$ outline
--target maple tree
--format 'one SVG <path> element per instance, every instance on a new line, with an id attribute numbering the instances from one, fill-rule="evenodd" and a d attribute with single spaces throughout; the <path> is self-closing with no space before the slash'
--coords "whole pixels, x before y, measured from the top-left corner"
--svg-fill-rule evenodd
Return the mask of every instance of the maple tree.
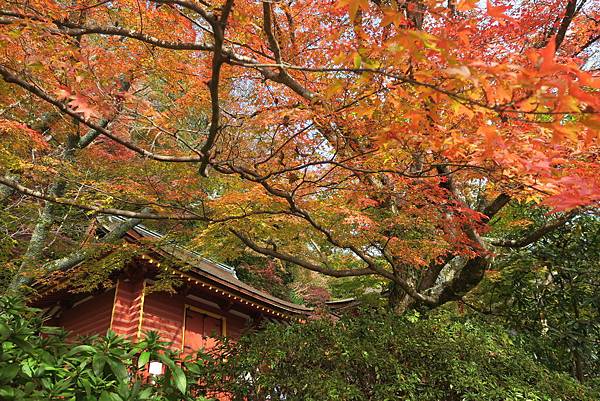
<path id="1" fill-rule="evenodd" d="M 13 287 L 25 276 L 75 265 L 91 255 L 94 216 L 102 213 L 130 218 L 101 241 L 114 244 L 127 229 L 140 222 L 156 220 L 193 228 L 192 244 L 226 254 L 242 245 L 255 252 L 332 277 L 374 276 L 391 285 L 390 302 L 400 311 L 416 303 L 434 307 L 462 297 L 481 281 L 496 247 L 524 247 L 581 213 L 588 213 L 600 203 L 599 177 L 600 85 L 595 66 L 600 28 L 598 0 L 498 2 L 389 0 L 289 1 L 122 0 L 110 1 L 14 0 L 0 6 L 0 133 L 0 178 L 10 230 L 30 233 L 13 269 Z M 549 221 L 516 238 L 495 237 L 493 226 L 511 201 L 549 208 L 554 214 Z M 69 249 L 49 255 L 50 240 L 64 229 L 66 219 L 78 221 Z M 21 214 L 37 220 L 34 225 L 13 216 Z"/>

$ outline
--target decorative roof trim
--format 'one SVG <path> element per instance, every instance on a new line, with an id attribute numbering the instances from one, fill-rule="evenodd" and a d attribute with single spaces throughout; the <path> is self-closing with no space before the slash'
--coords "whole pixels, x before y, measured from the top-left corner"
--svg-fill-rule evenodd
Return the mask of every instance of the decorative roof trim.
<path id="1" fill-rule="evenodd" d="M 313 308 L 289 302 L 255 288 L 239 280 L 235 274 L 235 269 L 231 266 L 208 259 L 195 252 L 175 244 L 169 244 L 150 248 L 159 257 L 164 258 L 169 256 L 190 267 L 189 270 L 174 268 L 172 272 L 186 278 L 191 282 L 211 280 L 205 284 L 218 286 L 225 290 L 224 294 L 229 294 L 245 298 L 249 301 L 249 305 L 253 305 L 260 310 L 269 311 L 274 308 L 289 314 L 305 316 L 312 314 Z M 137 242 L 145 236 L 158 239 L 164 238 L 164 236 L 141 225 L 138 225 L 127 233 L 126 237 L 131 241 Z M 105 230 L 110 230 L 110 226 L 105 221 L 98 219 Z M 122 218 L 116 218 L 111 216 L 108 220 L 122 222 Z M 154 262 L 153 258 L 141 256 L 149 261 Z M 273 310 L 273 315 L 277 316 L 278 312 Z"/>

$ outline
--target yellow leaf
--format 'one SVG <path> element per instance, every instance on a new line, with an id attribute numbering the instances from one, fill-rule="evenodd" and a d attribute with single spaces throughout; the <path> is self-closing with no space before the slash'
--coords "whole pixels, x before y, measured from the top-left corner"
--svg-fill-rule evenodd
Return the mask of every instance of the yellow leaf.
<path id="1" fill-rule="evenodd" d="M 363 11 L 367 11 L 369 7 L 368 0 L 339 0 L 337 6 L 340 8 L 348 5 L 348 9 L 351 20 L 354 20 L 359 9 Z"/>
<path id="2" fill-rule="evenodd" d="M 359 53 L 357 52 L 355 52 L 353 56 L 353 60 L 354 66 L 356 69 L 360 68 L 362 60 L 362 59 Z"/>

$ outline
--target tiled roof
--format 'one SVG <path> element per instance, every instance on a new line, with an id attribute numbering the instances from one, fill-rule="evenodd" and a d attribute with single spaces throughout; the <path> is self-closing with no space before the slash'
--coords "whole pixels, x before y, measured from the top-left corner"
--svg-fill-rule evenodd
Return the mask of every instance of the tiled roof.
<path id="1" fill-rule="evenodd" d="M 165 242 L 154 247 L 154 251 L 165 256 L 169 256 L 188 266 L 182 266 L 182 270 L 192 274 L 199 278 L 209 279 L 213 282 L 245 297 L 295 314 L 307 315 L 313 312 L 313 308 L 289 302 L 246 284 L 237 278 L 235 268 L 206 258 L 195 252 L 174 243 Z M 138 224 L 134 229 L 128 233 L 130 240 L 138 240 L 142 238 L 164 239 L 163 235 Z M 124 219 L 112 216 L 99 220 L 106 230 L 110 230 Z"/>

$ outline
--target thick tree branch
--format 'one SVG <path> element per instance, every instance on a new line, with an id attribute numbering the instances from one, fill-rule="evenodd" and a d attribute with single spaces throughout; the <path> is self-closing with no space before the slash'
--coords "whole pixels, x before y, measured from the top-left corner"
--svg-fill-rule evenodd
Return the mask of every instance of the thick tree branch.
<path id="1" fill-rule="evenodd" d="M 112 215 L 130 218 L 135 218 L 153 220 L 201 220 L 206 221 L 205 217 L 195 214 L 167 215 L 157 214 L 146 212 L 137 212 L 114 208 L 106 208 L 90 205 L 81 204 L 64 198 L 43 193 L 26 187 L 4 176 L 0 176 L 0 183 L 17 191 L 25 195 L 56 204 L 71 206 L 83 210 L 94 212 L 100 214 Z"/>
<path id="2" fill-rule="evenodd" d="M 484 276 L 485 272 L 489 265 L 489 258 L 483 256 L 479 256 L 470 259 L 458 270 L 450 280 L 442 285 L 436 298 L 436 305 L 441 305 L 450 301 L 455 301 L 460 299 L 466 294 L 480 283 Z"/>
<path id="3" fill-rule="evenodd" d="M 292 263 L 307 269 L 313 271 L 334 277 L 348 277 L 370 275 L 378 274 L 369 268 L 359 269 L 354 269 L 336 270 L 321 266 L 289 254 L 269 248 L 262 247 L 248 237 L 244 234 L 234 229 L 229 230 L 247 246 L 254 251 L 261 254 L 274 257 L 275 258 Z"/>
<path id="4" fill-rule="evenodd" d="M 310 100 L 315 95 L 299 85 L 299 83 L 292 78 L 284 66 L 285 64 L 282 57 L 280 46 L 276 38 L 272 28 L 274 21 L 273 22 L 272 2 L 268 1 L 263 1 L 263 29 L 267 37 L 270 49 L 275 57 L 279 72 L 275 79 L 279 82 L 291 87 L 296 88 L 295 91 L 303 97 Z"/>
<path id="5" fill-rule="evenodd" d="M 134 29 L 130 29 L 114 26 L 101 26 L 92 24 L 80 25 L 67 20 L 54 19 L 52 22 L 59 29 L 54 32 L 60 34 L 64 34 L 75 37 L 94 34 L 112 36 L 117 36 L 129 38 L 141 41 L 162 48 L 174 50 L 205 51 L 213 51 L 213 46 L 207 44 L 171 41 L 160 39 L 143 33 Z M 2 20 L 4 24 L 13 23 L 17 21 L 28 20 L 44 23 L 45 20 L 33 14 L 27 14 L 19 13 L 7 10 L 0 10 L 0 15 L 10 18 Z"/>
<path id="6" fill-rule="evenodd" d="M 8 198 L 16 192 L 17 191 L 13 188 L 0 183 L 0 202 L 2 202 L 7 198 Z M 6 173 L 5 173 L 3 177 L 0 177 L 11 181 L 13 182 L 17 182 L 18 176 L 14 174 L 8 172 Z"/>
<path id="7" fill-rule="evenodd" d="M 562 226 L 572 219 L 580 213 L 580 209 L 575 209 L 571 211 L 537 229 L 529 233 L 525 236 L 519 239 L 489 239 L 488 242 L 492 245 L 500 247 L 515 248 L 519 248 L 527 246 L 540 239 L 547 234 Z"/>
<path id="8" fill-rule="evenodd" d="M 199 168 L 199 173 L 203 176 L 207 177 L 207 168 L 210 161 L 212 150 L 218 135 L 220 128 L 220 118 L 221 114 L 219 100 L 219 87 L 221 70 L 224 60 L 222 52 L 224 41 L 226 22 L 233 5 L 233 0 L 228 0 L 223 8 L 222 17 L 219 19 L 212 17 L 208 19 L 213 29 L 214 47 L 212 63 L 211 78 L 209 83 L 209 87 L 211 102 L 211 118 L 208 135 L 206 140 L 200 151 L 202 156 Z"/>
<path id="9" fill-rule="evenodd" d="M 251 216 L 264 215 L 274 215 L 289 214 L 289 211 L 265 210 L 252 211 L 238 215 L 234 215 L 218 218 L 214 218 L 194 213 L 168 214 L 159 214 L 147 212 L 136 212 L 122 209 L 97 207 L 97 206 L 81 204 L 64 198 L 53 196 L 26 187 L 11 179 L 8 175 L 0 176 L 0 185 L 12 189 L 25 195 L 57 204 L 74 207 L 83 210 L 87 210 L 99 214 L 119 216 L 127 218 L 138 218 L 144 220 L 173 220 L 196 221 L 204 221 L 208 223 L 221 223 L 233 220 L 240 220 Z M 166 207 L 162 204 L 161 207 Z"/>
<path id="10" fill-rule="evenodd" d="M 91 257 L 95 253 L 95 249 L 92 247 L 87 248 L 83 248 L 69 255 L 45 264 L 44 268 L 49 272 L 60 270 L 65 270 L 75 266 Z M 115 242 L 122 238 L 129 231 L 142 222 L 142 219 L 138 218 L 131 218 L 119 223 L 119 224 L 115 227 L 98 242 L 102 244 L 110 244 Z M 149 212 L 149 209 L 144 209 L 138 214 L 143 215 Z"/>
<path id="11" fill-rule="evenodd" d="M 487 216 L 488 220 L 493 218 L 511 199 L 509 195 L 502 193 L 496 197 L 493 201 L 486 206 L 482 211 L 485 216 Z"/>
<path id="12" fill-rule="evenodd" d="M 193 1 L 183 0 L 152 0 L 152 2 L 160 4 L 169 4 L 178 5 L 189 10 L 194 12 L 198 14 L 209 23 L 212 21 L 216 20 L 215 15 L 211 12 L 207 11 L 203 8 L 197 3 Z"/>
<path id="13" fill-rule="evenodd" d="M 268 40 L 269 46 L 275 57 L 276 62 L 282 66 L 283 63 L 280 46 L 272 30 L 273 21 L 272 18 L 272 2 L 268 1 L 263 1 L 262 5 L 263 7 L 263 29 L 266 35 Z M 284 70 L 281 66 L 280 71 L 285 74 L 285 68 Z"/>
<path id="14" fill-rule="evenodd" d="M 555 40 L 555 48 L 557 52 L 563 42 L 568 29 L 572 21 L 576 14 L 577 10 L 577 0 L 568 0 L 566 5 L 565 14 L 562 20 L 556 35 Z"/>
<path id="15" fill-rule="evenodd" d="M 26 90 L 56 107 L 63 113 L 68 115 L 77 121 L 98 132 L 114 141 L 139 154 L 154 160 L 166 162 L 199 162 L 201 159 L 197 156 L 179 156 L 156 154 L 134 144 L 121 138 L 99 125 L 87 120 L 80 114 L 69 108 L 68 106 L 49 95 L 37 86 L 27 82 L 12 72 L 4 66 L 0 66 L 0 74 L 6 82 L 15 84 Z"/>
<path id="16" fill-rule="evenodd" d="M 600 40 L 600 33 L 599 35 L 593 36 L 584 44 L 583 44 L 573 56 L 575 57 L 586 50 L 597 41 Z"/>

